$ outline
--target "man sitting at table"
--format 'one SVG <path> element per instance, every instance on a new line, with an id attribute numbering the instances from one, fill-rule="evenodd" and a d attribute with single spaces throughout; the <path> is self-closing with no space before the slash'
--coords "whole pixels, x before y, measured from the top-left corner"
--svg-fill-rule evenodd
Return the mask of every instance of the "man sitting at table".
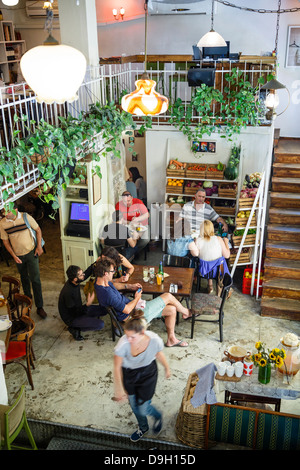
<path id="1" fill-rule="evenodd" d="M 68 279 L 65 284 L 60 293 L 58 303 L 58 308 L 61 318 L 68 327 L 68 330 L 72 335 L 76 341 L 81 341 L 84 339 L 81 334 L 81 331 L 95 331 L 103 329 L 105 323 L 99 317 L 107 314 L 107 312 L 98 305 L 92 305 L 95 296 L 95 292 L 87 295 L 87 301 L 84 306 L 82 303 L 80 288 L 80 283 L 92 275 L 93 273 L 94 264 L 93 264 L 84 271 L 79 266 L 73 265 L 69 266 L 66 272 Z"/>
<path id="2" fill-rule="evenodd" d="M 139 308 L 143 309 L 146 321 L 149 323 L 155 318 L 159 318 L 164 317 L 168 338 L 165 346 L 170 347 L 187 347 L 188 343 L 178 340 L 175 335 L 175 330 L 176 315 L 177 311 L 181 313 L 184 320 L 191 316 L 189 309 L 182 306 L 180 302 L 170 293 L 164 293 L 158 297 L 150 301 L 141 300 L 142 291 L 136 291 L 132 300 L 128 298 L 117 290 L 113 284 L 112 281 L 115 270 L 115 265 L 113 261 L 107 258 L 96 263 L 94 271 L 96 278 L 95 289 L 99 304 L 105 307 L 112 306 L 115 311 L 119 321 L 125 321 L 129 318 L 130 314 L 135 308 Z"/>
<path id="3" fill-rule="evenodd" d="M 130 222 L 133 227 L 139 225 L 146 228 L 148 228 L 141 233 L 141 238 L 137 241 L 137 246 L 139 250 L 143 249 L 150 241 L 149 227 L 148 226 L 149 213 L 147 208 L 141 200 L 133 197 L 129 191 L 124 191 L 122 194 L 122 198 L 116 205 L 116 210 L 121 212 L 124 220 L 128 225 Z"/>
<path id="4" fill-rule="evenodd" d="M 130 232 L 125 220 L 123 219 L 123 215 L 120 210 L 116 210 L 112 215 L 112 222 L 104 227 L 101 239 L 102 244 L 106 246 L 110 246 L 114 247 L 122 254 L 128 259 L 132 257 L 136 252 L 136 248 L 137 242 L 139 237 L 137 232 L 134 230 Z"/>

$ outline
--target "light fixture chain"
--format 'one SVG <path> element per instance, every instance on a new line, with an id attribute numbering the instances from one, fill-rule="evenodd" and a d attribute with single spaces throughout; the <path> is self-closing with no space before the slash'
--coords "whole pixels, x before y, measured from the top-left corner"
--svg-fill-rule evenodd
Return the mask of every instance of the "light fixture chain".
<path id="1" fill-rule="evenodd" d="M 279 0 L 278 3 L 278 11 L 277 18 L 276 31 L 275 44 L 275 48 L 274 50 L 276 57 L 277 55 L 278 42 L 279 30 L 280 12 L 281 4 L 281 0 Z"/>
<path id="2" fill-rule="evenodd" d="M 212 4 L 211 17 L 211 29 L 213 32 L 214 28 L 214 0 L 212 0 Z"/>
<path id="3" fill-rule="evenodd" d="M 242 7 L 229 2 L 225 0 L 213 0 L 224 5 L 242 10 L 259 13 L 265 14 L 266 13 L 272 13 L 277 14 L 286 13 L 290 13 L 300 11 L 300 7 L 296 7 L 288 9 L 271 10 L 265 9 L 256 9 L 248 7 Z"/>

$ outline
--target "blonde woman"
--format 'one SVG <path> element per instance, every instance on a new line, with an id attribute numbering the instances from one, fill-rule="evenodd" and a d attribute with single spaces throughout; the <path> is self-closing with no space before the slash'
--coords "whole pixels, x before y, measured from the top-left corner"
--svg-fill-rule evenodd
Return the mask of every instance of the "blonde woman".
<path id="1" fill-rule="evenodd" d="M 115 349 L 114 356 L 114 369 L 115 401 L 122 401 L 127 398 L 138 422 L 138 430 L 133 433 L 130 439 L 134 442 L 138 441 L 149 429 L 147 416 L 154 417 L 153 434 L 158 435 L 162 428 L 162 413 L 155 408 L 151 403 L 152 398 L 155 392 L 158 373 L 156 359 L 162 364 L 165 370 L 166 379 L 170 377 L 170 370 L 164 354 L 162 351 L 164 347 L 162 339 L 158 335 L 151 331 L 147 331 L 147 324 L 142 310 L 138 309 L 132 312 L 130 318 L 126 321 L 124 326 L 125 334 L 119 341 Z"/>
<path id="2" fill-rule="evenodd" d="M 200 236 L 188 246 L 192 256 L 198 257 L 201 261 L 199 267 L 200 276 L 208 278 L 208 292 L 213 294 L 213 285 L 212 280 L 217 277 L 217 269 L 219 265 L 216 261 L 223 257 L 224 259 L 224 272 L 229 272 L 225 259 L 230 257 L 230 251 L 227 238 L 222 238 L 215 235 L 213 222 L 206 220 L 200 226 Z"/>

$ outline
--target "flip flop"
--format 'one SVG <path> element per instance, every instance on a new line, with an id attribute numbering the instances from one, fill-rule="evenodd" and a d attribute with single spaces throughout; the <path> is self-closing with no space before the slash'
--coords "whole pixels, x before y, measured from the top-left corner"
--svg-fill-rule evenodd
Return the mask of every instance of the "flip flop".
<path id="1" fill-rule="evenodd" d="M 166 344 L 164 345 L 167 347 L 171 347 L 169 348 L 174 347 L 188 347 L 188 343 L 185 345 L 180 344 L 184 342 L 182 339 L 181 341 L 180 341 L 177 343 L 173 345 L 169 346 Z"/>

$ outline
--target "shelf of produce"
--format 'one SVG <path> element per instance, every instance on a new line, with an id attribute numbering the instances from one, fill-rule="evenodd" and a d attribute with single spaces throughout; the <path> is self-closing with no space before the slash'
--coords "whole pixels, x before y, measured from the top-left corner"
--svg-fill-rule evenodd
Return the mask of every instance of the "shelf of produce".
<path id="1" fill-rule="evenodd" d="M 205 196 L 209 199 L 221 199 L 236 200 L 236 198 L 223 197 L 212 195 L 214 196 Z M 192 197 L 195 195 L 193 194 L 180 193 L 181 196 L 186 197 Z M 168 196 L 172 196 L 172 195 L 176 196 L 179 194 L 177 193 L 173 193 L 167 192 Z"/>
<path id="2" fill-rule="evenodd" d="M 217 179 L 209 178 L 201 178 L 193 177 L 189 176 L 189 177 L 178 176 L 178 179 L 187 180 L 203 181 L 215 181 L 219 183 L 227 183 L 229 184 L 234 183 L 238 183 L 238 181 L 237 179 L 233 180 L 220 179 L 216 178 Z M 167 179 L 173 179 L 177 177 L 166 176 Z"/>

